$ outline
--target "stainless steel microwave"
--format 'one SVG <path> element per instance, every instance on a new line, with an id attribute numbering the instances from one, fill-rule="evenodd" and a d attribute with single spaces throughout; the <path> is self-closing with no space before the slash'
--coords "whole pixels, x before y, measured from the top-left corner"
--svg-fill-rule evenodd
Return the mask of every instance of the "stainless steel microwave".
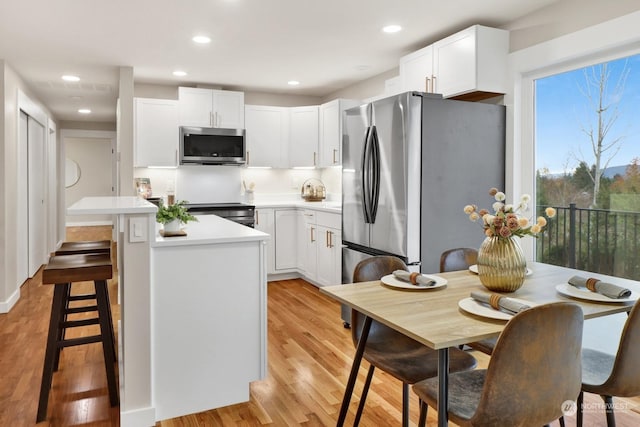
<path id="1" fill-rule="evenodd" d="M 180 126 L 180 164 L 186 165 L 191 164 L 214 165 L 241 165 L 246 163 L 245 129 L 239 129 L 190 127 Z"/>

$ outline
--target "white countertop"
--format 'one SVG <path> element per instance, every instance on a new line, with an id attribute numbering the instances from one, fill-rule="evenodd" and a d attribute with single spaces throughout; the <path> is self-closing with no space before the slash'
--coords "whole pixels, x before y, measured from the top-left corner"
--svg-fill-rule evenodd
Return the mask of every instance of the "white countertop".
<path id="1" fill-rule="evenodd" d="M 156 223 L 156 234 L 155 243 L 152 239 L 151 247 L 185 246 L 194 245 L 217 244 L 231 242 L 240 242 L 264 240 L 269 240 L 271 235 L 214 215 L 197 215 L 199 221 L 195 222 L 190 222 L 183 227 L 188 236 L 162 237 L 159 233 L 161 225 Z"/>
<path id="2" fill-rule="evenodd" d="M 341 213 L 341 202 L 329 201 L 308 202 L 303 200 L 263 200 L 265 201 L 257 200 L 252 203 L 256 208 L 297 208 L 310 209 L 334 213 Z"/>
<path id="3" fill-rule="evenodd" d="M 135 196 L 125 196 L 113 197 L 106 196 L 102 197 L 85 197 L 75 203 L 67 208 L 67 215 L 95 214 L 143 214 L 154 213 L 158 210 L 155 205 L 142 198 Z"/>

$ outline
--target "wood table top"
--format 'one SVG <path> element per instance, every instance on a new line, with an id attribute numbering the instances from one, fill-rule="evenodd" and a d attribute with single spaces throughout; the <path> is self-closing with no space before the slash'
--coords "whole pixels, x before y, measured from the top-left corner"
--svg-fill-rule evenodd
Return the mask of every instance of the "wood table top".
<path id="1" fill-rule="evenodd" d="M 496 336 L 500 333 L 506 324 L 506 320 L 496 320 L 478 316 L 465 312 L 457 306 L 459 301 L 470 296 L 471 291 L 488 291 L 481 283 L 477 275 L 467 270 L 436 274 L 448 280 L 447 286 L 426 290 L 402 290 L 386 286 L 379 281 L 321 287 L 321 291 L 337 300 L 414 339 L 433 349 L 452 347 Z M 522 287 L 513 293 L 504 293 L 505 296 L 526 300 L 534 304 L 540 304 L 556 302 L 572 302 L 581 306 L 585 319 L 589 319 L 629 311 L 634 302 L 618 302 L 604 303 L 576 299 L 564 296 L 556 291 L 556 285 L 566 283 L 569 278 L 575 275 L 597 278 L 640 292 L 640 282 L 535 262 L 529 262 L 528 267 L 532 269 L 532 274 L 527 276 Z"/>

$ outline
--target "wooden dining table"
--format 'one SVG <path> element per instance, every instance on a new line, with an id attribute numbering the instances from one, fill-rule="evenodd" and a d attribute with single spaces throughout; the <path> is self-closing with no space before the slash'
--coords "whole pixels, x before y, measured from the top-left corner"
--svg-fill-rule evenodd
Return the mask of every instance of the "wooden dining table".
<path id="1" fill-rule="evenodd" d="M 372 319 L 398 331 L 433 349 L 438 351 L 438 364 L 439 396 L 444 397 L 438 399 L 438 426 L 448 426 L 448 392 L 449 348 L 498 336 L 505 326 L 508 320 L 495 319 L 470 313 L 459 307 L 459 302 L 469 298 L 472 291 L 488 291 L 481 283 L 478 275 L 468 270 L 436 274 L 447 281 L 446 285 L 429 289 L 407 289 L 395 287 L 376 281 L 322 287 L 320 291 L 366 315 L 362 334 L 356 350 L 349 379 L 346 388 L 337 425 L 342 426 L 345 420 Z M 600 302 L 568 296 L 557 291 L 555 286 L 565 284 L 573 276 L 592 277 L 631 289 L 635 298 L 640 294 L 640 282 L 536 262 L 529 262 L 528 267 L 532 273 L 525 278 L 523 286 L 515 292 L 503 295 L 524 300 L 532 305 L 568 301 L 578 304 L 582 308 L 585 320 L 630 311 L 634 301 L 618 302 Z"/>

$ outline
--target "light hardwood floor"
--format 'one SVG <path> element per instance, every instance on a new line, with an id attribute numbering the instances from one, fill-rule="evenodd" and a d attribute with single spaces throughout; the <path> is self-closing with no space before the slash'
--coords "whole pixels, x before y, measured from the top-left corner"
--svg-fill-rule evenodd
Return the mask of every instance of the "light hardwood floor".
<path id="1" fill-rule="evenodd" d="M 253 426 L 334 426 L 354 353 L 349 330 L 344 329 L 339 318 L 339 304 L 318 292 L 317 288 L 302 280 L 288 280 L 268 283 L 268 351 L 269 363 L 268 378 L 251 384 L 251 398 L 249 402 L 183 417 L 159 422 L 156 427 Z M 52 286 L 42 285 L 39 274 L 22 287 L 20 300 L 10 313 L 0 316 L 0 426 L 34 426 L 52 291 Z M 62 353 L 59 370 L 54 376 L 47 421 L 37 426 L 118 426 L 119 407 L 109 408 L 102 353 L 98 343 L 65 349 Z M 401 426 L 401 387 L 400 382 L 377 370 L 368 398 L 361 426 Z M 628 427 L 640 425 L 640 400 L 615 400 L 622 407 L 616 411 L 618 426 Z M 68 240 L 98 239 L 104 238 L 100 228 L 69 229 Z M 366 370 L 366 362 L 362 366 L 346 425 L 352 424 Z M 604 414 L 596 412 L 586 414 L 585 426 L 605 426 Z M 114 321 L 119 318 L 116 294 L 117 288 L 113 280 L 110 287 Z M 418 417 L 417 399 L 412 395 L 411 418 L 414 426 Z M 428 425 L 436 425 L 435 410 L 430 410 Z M 600 402 L 597 396 L 588 395 L 586 401 L 593 404 Z M 486 365 L 488 358 L 477 354 L 481 365 Z M 575 425 L 575 417 L 567 417 L 567 425 Z M 87 282 L 79 287 L 90 287 Z M 229 327 L 234 327 L 230 318 Z"/>

